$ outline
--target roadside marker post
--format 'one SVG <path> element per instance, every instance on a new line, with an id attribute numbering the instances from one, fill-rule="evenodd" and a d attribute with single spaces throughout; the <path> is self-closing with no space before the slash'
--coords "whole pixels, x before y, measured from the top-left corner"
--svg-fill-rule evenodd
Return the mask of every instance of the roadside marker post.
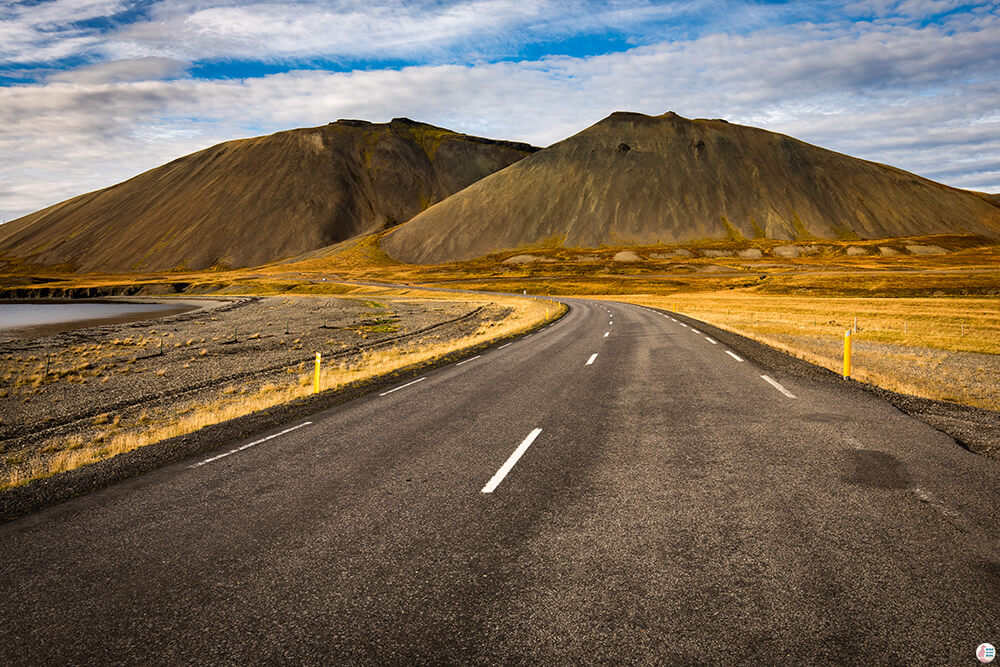
<path id="1" fill-rule="evenodd" d="M 843 379 L 850 379 L 851 367 L 852 337 L 851 330 L 848 330 L 844 336 L 843 372 Z"/>
<path id="2" fill-rule="evenodd" d="M 313 393 L 319 393 L 320 389 L 320 380 L 321 358 L 321 354 L 317 351 L 315 359 L 315 366 L 313 382 Z"/>

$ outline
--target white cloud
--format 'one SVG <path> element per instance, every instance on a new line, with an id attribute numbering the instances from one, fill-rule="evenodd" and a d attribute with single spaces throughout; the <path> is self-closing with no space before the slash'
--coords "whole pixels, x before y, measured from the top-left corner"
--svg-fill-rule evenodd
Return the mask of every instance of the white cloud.
<path id="1" fill-rule="evenodd" d="M 0 19 L 7 21 L 20 21 L 40 29 L 56 29 L 89 19 L 105 17 L 119 13 L 128 8 L 127 3 L 122 0 L 50 0 L 36 3 L 18 2 L 8 3 L 0 11 Z"/>
<path id="2" fill-rule="evenodd" d="M 93 30 L 76 27 L 79 22 L 90 19 L 111 16 L 126 9 L 126 4 L 120 0 L 51 0 L 40 4 L 13 3 L 0 6 L 0 42 L 5 46 L 0 62 L 16 63 L 29 62 L 46 62 L 79 55 L 97 48 L 101 43 L 101 39 Z"/>
<path id="3" fill-rule="evenodd" d="M 632 3 L 568 3 L 555 0 L 476 0 L 454 3 L 381 1 L 364 3 L 245 3 L 194 8 L 166 2 L 156 5 L 149 21 L 133 24 L 116 35 L 112 49 L 127 55 L 155 53 L 183 59 L 209 58 L 276 59 L 329 57 L 375 58 L 416 57 L 423 59 L 445 57 L 460 45 L 463 60 L 511 52 L 525 40 L 528 33 L 533 37 L 575 34 L 579 31 L 638 25 L 645 21 L 678 14 L 694 6 L 691 2 L 661 6 Z"/>
<path id="4" fill-rule="evenodd" d="M 143 12 L 101 27 L 81 27 L 78 21 L 98 17 L 110 18 L 130 10 L 138 3 L 113 0 L 50 0 L 37 5 L 15 5 L 7 12 L 0 8 L 0 32 L 8 47 L 0 62 L 45 62 L 72 57 L 94 60 L 126 60 L 152 56 L 187 61 L 239 59 L 270 62 L 291 61 L 405 58 L 415 62 L 465 62 L 511 56 L 527 43 L 543 43 L 584 33 L 621 32 L 633 35 L 659 32 L 661 25 L 685 16 L 714 14 L 717 22 L 719 17 L 751 16 L 743 0 L 619 0 L 611 2 L 592 0 L 372 0 L 368 2 L 315 0 L 258 1 L 210 0 L 160 0 L 143 4 Z"/>
<path id="5" fill-rule="evenodd" d="M 93 84 L 155 80 L 175 78 L 182 75 L 189 65 L 183 62 L 166 58 L 150 56 L 136 59 L 103 62 L 76 68 L 76 69 L 59 71 L 49 76 L 47 80 L 51 82 L 65 82 L 81 84 Z"/>

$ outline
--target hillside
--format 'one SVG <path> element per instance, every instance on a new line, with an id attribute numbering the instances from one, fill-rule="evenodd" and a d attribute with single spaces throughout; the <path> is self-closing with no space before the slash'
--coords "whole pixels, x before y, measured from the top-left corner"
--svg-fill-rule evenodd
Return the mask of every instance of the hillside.
<path id="1" fill-rule="evenodd" d="M 318 127 L 223 143 L 179 159 L 111 187 L 74 198 L 0 226 L 0 267 L 57 266 L 77 271 L 152 271 L 253 266 L 306 252 L 405 221 L 432 204 L 536 150 L 527 145 L 471 137 L 403 118 L 384 124 L 345 120 Z"/>
<path id="2" fill-rule="evenodd" d="M 464 260 L 494 252 L 541 244 L 588 247 L 687 242 L 714 238 L 831 239 L 866 239 L 948 233 L 967 233 L 1000 238 L 1000 210 L 980 194 L 947 187 L 895 168 L 835 153 L 777 133 L 716 120 L 688 120 L 671 112 L 657 117 L 618 112 L 585 130 L 484 179 L 431 208 L 388 234 L 381 243 L 385 251 L 398 260 L 417 264 Z"/>

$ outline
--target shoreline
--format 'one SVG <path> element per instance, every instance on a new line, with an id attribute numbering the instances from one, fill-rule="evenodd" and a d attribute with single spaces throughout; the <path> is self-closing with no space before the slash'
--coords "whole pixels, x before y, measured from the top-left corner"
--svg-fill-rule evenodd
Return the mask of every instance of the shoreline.
<path id="1" fill-rule="evenodd" d="M 126 324 L 159 319 L 217 308 L 232 302 L 231 299 L 185 297 L 181 298 L 165 297 L 112 297 L 64 298 L 18 299 L 4 300 L 0 305 L 49 305 L 104 304 L 141 305 L 159 305 L 170 306 L 160 311 L 150 312 L 140 312 L 104 317 L 71 320 L 55 323 L 39 324 L 0 330 L 0 343 L 4 343 L 42 338 L 68 332 L 109 325 Z"/>

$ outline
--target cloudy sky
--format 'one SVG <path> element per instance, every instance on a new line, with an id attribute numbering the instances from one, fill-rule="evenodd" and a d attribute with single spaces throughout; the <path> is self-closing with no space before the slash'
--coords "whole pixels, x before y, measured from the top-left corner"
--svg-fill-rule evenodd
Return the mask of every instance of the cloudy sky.
<path id="1" fill-rule="evenodd" d="M 382 122 L 401 115 L 468 133 L 549 145 L 620 109 L 657 114 L 672 110 L 689 117 L 722 118 L 786 133 L 827 148 L 894 165 L 957 187 L 1000 192 L 1000 3 L 951 0 L 788 1 L 714 0 L 614 0 L 603 2 L 552 0 L 299 0 L 2 0 L 0 16 L 0 220 L 7 220 L 83 192 L 107 186 L 174 158 L 224 140 L 325 123 L 345 116 Z"/>

